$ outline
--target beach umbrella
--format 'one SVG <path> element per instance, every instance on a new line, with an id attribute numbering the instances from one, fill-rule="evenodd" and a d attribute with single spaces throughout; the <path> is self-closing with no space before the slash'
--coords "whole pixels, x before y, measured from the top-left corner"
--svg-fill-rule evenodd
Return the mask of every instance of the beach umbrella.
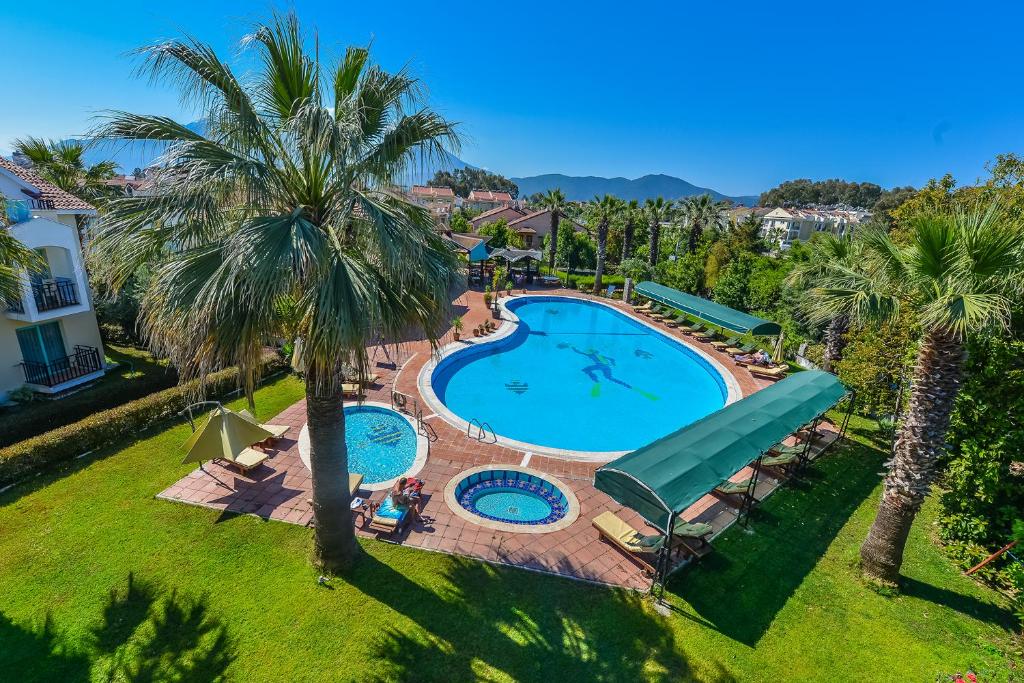
<path id="1" fill-rule="evenodd" d="M 183 463 L 196 462 L 217 459 L 222 459 L 234 462 L 243 451 L 251 446 L 274 436 L 271 432 L 238 414 L 219 405 L 210 415 L 205 424 L 184 443 L 187 450 Z"/>

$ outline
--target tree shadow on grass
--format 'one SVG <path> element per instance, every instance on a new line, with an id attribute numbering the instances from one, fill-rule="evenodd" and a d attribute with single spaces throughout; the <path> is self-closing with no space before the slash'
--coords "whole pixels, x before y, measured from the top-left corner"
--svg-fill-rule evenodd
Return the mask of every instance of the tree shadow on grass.
<path id="1" fill-rule="evenodd" d="M 754 646 L 766 632 L 778 612 L 818 562 L 849 518 L 879 482 L 883 453 L 857 444 L 843 444 L 806 471 L 796 485 L 783 488 L 752 512 L 749 530 L 735 526 L 715 542 L 715 551 L 696 564 L 682 570 L 670 578 L 666 592 L 687 602 L 699 616 L 695 619 L 744 644 Z"/>
<path id="2" fill-rule="evenodd" d="M 428 589 L 367 554 L 350 578 L 355 587 L 415 622 L 419 630 L 388 629 L 376 636 L 377 664 L 372 681 L 442 681 L 487 680 L 504 677 L 519 681 L 578 680 L 583 681 L 694 680 L 690 668 L 675 642 L 674 635 L 666 621 L 643 606 L 643 598 L 630 592 L 605 589 L 514 569 L 497 568 L 477 561 L 453 557 L 440 588 Z"/>
<path id="3" fill-rule="evenodd" d="M 15 676 L 11 680 L 55 680 L 68 681 L 107 680 L 200 682 L 222 680 L 225 670 L 234 659 L 234 645 L 225 627 L 215 618 L 209 615 L 205 600 L 182 597 L 175 590 L 163 594 L 151 584 L 136 579 L 129 573 L 126 586 L 111 589 L 103 608 L 99 624 L 93 628 L 88 639 L 73 645 L 55 631 L 48 614 L 42 627 L 36 630 L 17 626 L 0 613 L 0 672 Z M 8 660 L 8 642 L 13 656 Z"/>
<path id="4" fill-rule="evenodd" d="M 960 593 L 928 584 L 902 575 L 900 582 L 900 593 L 906 596 L 913 597 L 946 607 L 983 622 L 998 625 L 1012 632 L 1017 627 L 1017 621 L 1009 610 L 995 603 L 982 600 L 977 597 Z"/>

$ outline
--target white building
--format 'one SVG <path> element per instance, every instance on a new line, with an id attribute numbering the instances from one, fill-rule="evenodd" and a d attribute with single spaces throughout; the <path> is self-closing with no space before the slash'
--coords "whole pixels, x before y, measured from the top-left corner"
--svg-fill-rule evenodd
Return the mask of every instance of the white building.
<path id="1" fill-rule="evenodd" d="M 871 217 L 870 213 L 861 210 L 776 208 L 764 215 L 761 230 L 762 236 L 771 243 L 776 243 L 780 249 L 789 249 L 795 240 L 806 242 L 817 232 L 830 232 L 839 236 L 852 235 L 857 225 Z"/>
<path id="2" fill-rule="evenodd" d="M 32 171 L 0 157 L 0 189 L 6 208 L 6 221 L 0 223 L 0 229 L 7 230 L 18 240 L 44 257 L 46 264 L 44 271 L 23 275 L 22 295 L 18 300 L 0 302 L 0 400 L 4 400 L 9 392 L 24 386 L 42 393 L 57 393 L 102 376 L 105 368 L 103 347 L 90 293 L 75 217 L 96 215 L 96 210 L 89 204 L 45 181 Z"/>

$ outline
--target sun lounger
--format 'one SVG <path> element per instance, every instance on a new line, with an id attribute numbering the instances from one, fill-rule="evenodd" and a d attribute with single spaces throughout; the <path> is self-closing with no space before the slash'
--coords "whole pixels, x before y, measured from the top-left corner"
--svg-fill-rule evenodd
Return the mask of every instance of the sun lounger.
<path id="1" fill-rule="evenodd" d="M 237 468 L 242 474 L 246 474 L 251 470 L 263 464 L 269 457 L 267 453 L 251 447 L 244 449 L 234 460 L 226 461 L 231 465 Z"/>
<path id="2" fill-rule="evenodd" d="M 711 342 L 712 346 L 716 349 L 722 351 L 726 350 L 728 348 L 732 347 L 739 342 L 739 337 L 732 337 L 725 341 L 715 341 Z"/>
<path id="3" fill-rule="evenodd" d="M 272 433 L 273 437 L 271 438 L 280 438 L 288 431 L 290 427 L 286 425 L 265 424 L 259 423 L 253 415 L 248 410 L 244 409 L 239 412 L 239 415 L 251 423 L 259 425 L 262 428 Z"/>
<path id="4" fill-rule="evenodd" d="M 763 457 L 760 462 L 760 467 L 785 471 L 799 463 L 800 457 L 800 453 L 787 453 L 779 455 L 768 455 Z"/>
<path id="5" fill-rule="evenodd" d="M 733 481 L 725 481 L 718 485 L 714 490 L 716 492 L 723 495 L 744 495 L 748 492 L 750 481 L 749 479 L 737 482 Z"/>
<path id="6" fill-rule="evenodd" d="M 389 534 L 400 532 L 410 515 L 411 505 L 396 505 L 389 494 L 375 511 L 368 526 L 372 530 Z"/>
<path id="7" fill-rule="evenodd" d="M 664 542 L 664 537 L 659 534 L 650 536 L 642 534 L 611 511 L 606 511 L 594 518 L 592 522 L 594 526 L 604 538 L 624 552 L 651 574 L 655 572 L 653 564 L 654 556 L 661 548 Z"/>
<path id="8" fill-rule="evenodd" d="M 702 331 L 696 331 L 691 334 L 694 338 L 700 341 L 704 342 L 708 342 L 712 341 L 718 337 L 717 333 L 713 330 L 709 328 L 706 328 Z"/>
<path id="9" fill-rule="evenodd" d="M 668 309 L 661 306 L 657 306 L 654 310 L 649 316 L 657 320 L 663 320 L 668 318 Z"/>
<path id="10" fill-rule="evenodd" d="M 702 557 L 710 552 L 711 547 L 707 540 L 708 536 L 713 533 L 714 529 L 710 524 L 699 522 L 688 522 L 679 519 L 673 527 L 673 548 L 682 548 L 697 557 Z"/>
<path id="11" fill-rule="evenodd" d="M 364 476 L 361 474 L 350 472 L 348 477 L 350 496 L 354 496 L 363 482 Z"/>
<path id="12" fill-rule="evenodd" d="M 687 334 L 691 336 L 702 333 L 707 329 L 703 323 L 699 323 L 696 325 L 691 327 L 685 328 L 680 328 Z"/>
<path id="13" fill-rule="evenodd" d="M 648 310 L 653 306 L 653 303 L 650 299 L 641 305 L 634 305 L 634 311 L 642 312 Z"/>
<path id="14" fill-rule="evenodd" d="M 734 357 L 736 356 L 745 355 L 757 350 L 756 344 L 749 343 L 739 347 L 727 347 L 724 351 Z"/>
<path id="15" fill-rule="evenodd" d="M 343 396 L 357 396 L 360 394 L 361 388 L 358 383 L 342 383 L 342 390 Z"/>
<path id="16" fill-rule="evenodd" d="M 779 365 L 768 368 L 754 365 L 748 365 L 747 367 L 751 374 L 756 376 L 771 379 L 780 379 L 786 376 L 786 369 Z"/>

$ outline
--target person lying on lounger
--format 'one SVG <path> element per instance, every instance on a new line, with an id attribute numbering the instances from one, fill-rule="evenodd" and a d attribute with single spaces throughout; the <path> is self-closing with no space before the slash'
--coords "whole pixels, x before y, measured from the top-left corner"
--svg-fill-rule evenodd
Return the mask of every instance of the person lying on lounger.
<path id="1" fill-rule="evenodd" d="M 761 350 L 751 354 L 734 357 L 736 361 L 750 365 L 756 365 L 764 367 L 772 367 L 774 364 L 770 356 L 766 351 Z"/>

